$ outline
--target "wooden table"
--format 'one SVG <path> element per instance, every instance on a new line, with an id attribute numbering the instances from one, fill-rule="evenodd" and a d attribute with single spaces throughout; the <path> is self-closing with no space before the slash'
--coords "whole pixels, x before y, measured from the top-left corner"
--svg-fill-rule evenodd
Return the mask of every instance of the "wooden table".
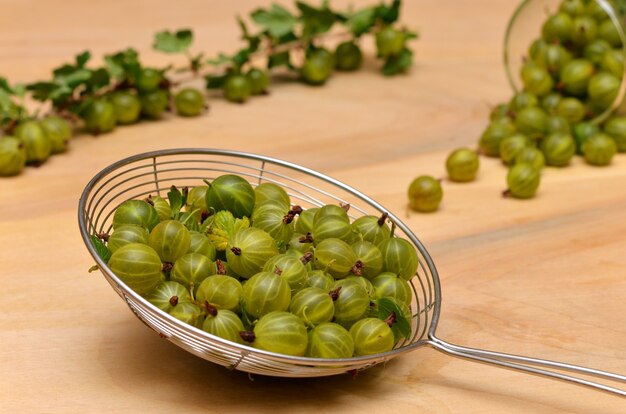
<path id="1" fill-rule="evenodd" d="M 437 335 L 453 343 L 569 362 L 626 374 L 626 155 L 619 155 L 608 168 L 593 168 L 576 159 L 570 168 L 545 170 L 537 198 L 527 201 L 500 198 L 506 170 L 497 160 L 483 158 L 478 181 L 462 185 L 444 181 L 445 199 L 437 214 L 406 213 L 406 190 L 411 179 L 420 174 L 444 175 L 444 160 L 452 148 L 474 145 L 487 122 L 488 106 L 511 97 L 501 62 L 502 36 L 517 1 L 471 1 L 406 1 L 402 20 L 423 34 L 415 44 L 416 65 L 409 75 L 388 79 L 379 75 L 372 60 L 357 74 L 338 74 L 322 89 L 285 81 L 273 87 L 272 94 L 239 106 L 212 98 L 210 115 L 194 119 L 173 118 L 122 128 L 97 138 L 82 135 L 72 141 L 70 151 L 14 178 L 0 180 L 0 412 L 39 413 L 305 412 L 560 413 L 625 413 L 626 400 L 572 385 L 464 361 L 424 348 L 356 376 L 301 380 L 254 377 L 200 360 L 162 339 L 139 322 L 99 274 L 86 272 L 93 263 L 80 237 L 77 224 L 77 203 L 83 187 L 96 172 L 118 159 L 144 151 L 176 147 L 215 147 L 260 153 L 305 165 L 351 184 L 399 214 L 427 246 L 441 273 L 444 300 Z M 54 0 L 39 1 L 3 0 L 0 30 L 0 73 L 15 81 L 26 82 L 46 78 L 51 69 L 85 48 L 97 56 L 129 46 L 136 47 L 148 63 L 163 64 L 167 58 L 150 51 L 152 33 L 165 28 L 192 27 L 196 33 L 195 49 L 213 53 L 235 50 L 239 35 L 234 16 L 270 2 L 250 1 L 116 1 L 106 2 Z"/>

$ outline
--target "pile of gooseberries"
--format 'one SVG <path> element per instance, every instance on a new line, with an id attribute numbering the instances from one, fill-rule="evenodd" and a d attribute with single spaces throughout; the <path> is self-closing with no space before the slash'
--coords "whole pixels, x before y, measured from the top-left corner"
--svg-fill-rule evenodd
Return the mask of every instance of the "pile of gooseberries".
<path id="1" fill-rule="evenodd" d="M 354 219 L 349 216 L 349 205 L 329 204 L 305 209 L 295 204 L 282 186 L 269 182 L 254 186 L 237 174 L 224 174 L 193 188 L 171 189 L 167 199 L 154 195 L 147 198 L 126 200 L 114 210 L 110 233 L 94 235 L 92 240 L 109 269 L 126 285 L 159 309 L 188 324 L 229 341 L 280 354 L 318 358 L 345 358 L 388 352 L 410 335 L 411 305 L 414 293 L 410 281 L 418 272 L 418 255 L 415 246 L 406 239 L 395 235 L 385 213 L 380 216 L 364 215 Z"/>
<path id="2" fill-rule="evenodd" d="M 608 166 L 617 152 L 626 152 L 626 116 L 613 113 L 603 122 L 599 116 L 611 109 L 618 96 L 624 70 L 624 54 L 622 42 L 616 26 L 598 2 L 581 0 L 563 0 L 556 11 L 548 15 L 541 29 L 541 36 L 530 45 L 520 72 L 523 88 L 508 101 L 492 107 L 489 123 L 479 139 L 477 150 L 462 148 L 454 150 L 446 160 L 447 176 L 453 182 L 467 182 L 475 179 L 479 165 L 479 154 L 489 157 L 499 157 L 507 168 L 505 196 L 525 199 L 534 197 L 540 184 L 541 171 L 545 167 L 567 167 L 575 155 L 582 156 L 587 164 L 595 166 Z M 439 205 L 432 200 L 441 200 L 441 190 L 429 176 L 429 188 L 422 177 L 419 186 L 414 180 L 408 191 L 410 206 L 416 211 L 433 211 Z"/>

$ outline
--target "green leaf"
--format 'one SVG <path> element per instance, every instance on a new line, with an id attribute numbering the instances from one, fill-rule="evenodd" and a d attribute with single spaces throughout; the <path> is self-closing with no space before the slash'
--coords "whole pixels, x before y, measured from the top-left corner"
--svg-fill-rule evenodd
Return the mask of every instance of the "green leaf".
<path id="1" fill-rule="evenodd" d="M 269 70 L 276 67 L 283 66 L 291 67 L 290 56 L 289 52 L 285 51 L 280 53 L 274 54 L 268 56 L 268 61 L 267 66 Z"/>
<path id="2" fill-rule="evenodd" d="M 187 51 L 193 40 L 193 34 L 191 30 L 187 29 L 182 29 L 175 32 L 165 31 L 160 32 L 155 35 L 153 46 L 154 49 L 165 53 L 181 53 Z"/>
<path id="3" fill-rule="evenodd" d="M 229 75 L 227 74 L 223 74 L 221 75 L 207 75 L 205 76 L 206 86 L 207 89 L 221 89 L 225 83 Z"/>
<path id="4" fill-rule="evenodd" d="M 167 194 L 171 209 L 171 215 L 172 219 L 176 219 L 179 215 L 181 209 L 184 204 L 183 195 L 175 186 L 171 186 L 170 190 Z"/>
<path id="5" fill-rule="evenodd" d="M 298 21 L 296 17 L 291 14 L 288 10 L 277 4 L 273 4 L 269 10 L 263 9 L 258 9 L 251 14 L 252 20 L 270 34 L 273 38 L 278 38 L 292 31 Z"/>
<path id="6" fill-rule="evenodd" d="M 389 6 L 382 4 L 376 8 L 376 13 L 377 17 L 385 23 L 389 24 L 393 23 L 397 21 L 399 16 L 399 12 L 401 4 L 401 0 L 393 0 L 392 4 Z"/>
<path id="7" fill-rule="evenodd" d="M 90 237 L 92 244 L 94 247 L 99 257 L 106 263 L 108 263 L 112 253 L 111 252 L 101 239 L 99 238 L 95 235 L 91 235 Z"/>
<path id="8" fill-rule="evenodd" d="M 137 78 L 141 70 L 141 66 L 138 60 L 138 55 L 137 51 L 131 48 L 110 55 L 106 55 L 104 59 L 108 70 L 111 76 L 115 79 L 120 82 L 127 79 L 132 80 Z"/>
<path id="9" fill-rule="evenodd" d="M 207 60 L 207 63 L 214 66 L 220 66 L 231 63 L 233 58 L 223 53 L 220 53 L 217 58 Z"/>
<path id="10" fill-rule="evenodd" d="M 391 328 L 397 343 L 397 341 L 403 338 L 408 338 L 411 333 L 410 315 L 406 315 L 404 311 L 393 298 L 383 297 L 376 300 L 376 307 L 373 311 L 373 316 L 385 321 L 394 313 L 395 320 Z"/>
<path id="11" fill-rule="evenodd" d="M 308 37 L 329 31 L 333 25 L 337 20 L 337 15 L 333 12 L 325 5 L 320 8 L 313 7 L 303 2 L 299 1 L 295 3 L 300 11 L 303 24 L 303 36 Z"/>
<path id="12" fill-rule="evenodd" d="M 76 67 L 83 68 L 90 59 L 91 58 L 91 54 L 89 51 L 85 51 L 81 53 L 77 55 L 76 55 L 75 59 L 76 63 Z"/>
<path id="13" fill-rule="evenodd" d="M 60 86 L 52 82 L 34 82 L 36 83 L 27 84 L 26 87 L 27 90 L 32 92 L 32 96 L 35 100 L 42 101 L 48 100 L 59 87 Z"/>
<path id="14" fill-rule="evenodd" d="M 413 55 L 411 49 L 405 48 L 396 56 L 392 56 L 387 59 L 384 64 L 382 70 L 383 75 L 387 76 L 391 76 L 402 73 L 406 72 L 412 65 L 412 59 Z"/>
<path id="15" fill-rule="evenodd" d="M 106 86 L 110 83 L 110 76 L 108 71 L 104 68 L 100 68 L 91 72 L 91 75 L 88 81 L 88 86 L 90 90 L 94 91 Z"/>
<path id="16" fill-rule="evenodd" d="M 204 55 L 205 54 L 201 53 L 196 56 L 191 58 L 190 61 L 190 67 L 192 71 L 196 72 L 203 66 L 204 56 Z"/>
<path id="17" fill-rule="evenodd" d="M 349 15 L 347 19 L 347 24 L 351 32 L 357 37 L 369 32 L 376 23 L 376 8 L 372 7 L 366 7 L 368 8 L 361 9 Z"/>

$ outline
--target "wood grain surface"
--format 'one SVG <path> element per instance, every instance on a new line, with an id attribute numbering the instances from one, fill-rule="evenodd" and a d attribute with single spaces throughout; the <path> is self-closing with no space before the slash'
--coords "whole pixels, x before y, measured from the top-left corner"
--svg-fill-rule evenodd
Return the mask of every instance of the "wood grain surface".
<path id="1" fill-rule="evenodd" d="M 420 174 L 444 175 L 444 160 L 452 148 L 475 145 L 487 122 L 489 106 L 511 97 L 501 60 L 504 30 L 517 2 L 492 0 L 405 1 L 401 20 L 422 34 L 414 44 L 417 61 L 409 74 L 389 79 L 380 76 L 373 58 L 356 74 L 336 74 L 322 89 L 278 79 L 270 95 L 236 106 L 214 96 L 208 116 L 192 119 L 172 118 L 123 128 L 99 137 L 77 136 L 68 152 L 13 178 L 0 180 L 0 413 L 208 413 L 212 412 L 511 413 L 625 413 L 626 400 L 577 386 L 460 360 L 425 347 L 356 376 L 298 380 L 253 377 L 206 362 L 165 341 L 138 321 L 100 275 L 86 272 L 93 263 L 80 237 L 77 224 L 77 201 L 88 180 L 105 166 L 124 157 L 150 150 L 180 147 L 228 148 L 269 155 L 313 168 L 358 188 L 401 216 L 428 248 L 440 272 L 443 289 L 441 320 L 436 334 L 457 344 L 563 361 L 626 374 L 626 155 L 620 154 L 608 168 L 593 168 L 576 159 L 569 168 L 545 170 L 537 198 L 526 201 L 501 198 L 506 169 L 496 160 L 482 158 L 478 181 L 466 185 L 443 181 L 445 196 L 440 211 L 432 215 L 406 212 L 406 190 L 411 179 Z M 194 49 L 211 55 L 235 49 L 240 43 L 235 17 L 269 2 L 200 0 L 153 1 L 4 0 L 0 2 L 0 74 L 20 83 L 46 78 L 52 68 L 88 48 L 96 57 L 132 45 L 148 63 L 163 64 L 168 58 L 150 51 L 151 37 L 157 30 L 190 27 L 197 33 Z M 373 44 L 366 42 L 366 51 L 372 57 Z"/>

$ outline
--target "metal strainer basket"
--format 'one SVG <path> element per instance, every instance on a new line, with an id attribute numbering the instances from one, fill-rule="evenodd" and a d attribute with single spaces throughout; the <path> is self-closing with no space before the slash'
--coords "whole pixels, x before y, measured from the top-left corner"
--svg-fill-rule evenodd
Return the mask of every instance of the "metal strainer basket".
<path id="1" fill-rule="evenodd" d="M 287 162 L 263 156 L 233 151 L 210 149 L 172 149 L 141 154 L 124 159 L 109 166 L 96 175 L 87 185 L 80 199 L 78 215 L 81 234 L 87 247 L 105 278 L 138 318 L 157 333 L 182 348 L 202 358 L 229 368 L 256 374 L 284 377 L 318 377 L 362 370 L 389 360 L 423 346 L 430 346 L 449 355 L 567 381 L 624 396 L 626 391 L 588 380 L 583 376 L 593 376 L 626 384 L 626 376 L 562 363 L 457 346 L 441 340 L 435 334 L 440 314 L 441 292 L 438 274 L 432 259 L 424 246 L 405 224 L 376 201 L 343 183 L 315 171 Z M 287 190 L 293 203 L 307 208 L 329 204 L 350 204 L 349 214 L 353 220 L 363 215 L 380 215 L 386 212 L 396 236 L 409 240 L 417 249 L 419 257 L 419 269 L 412 280 L 413 298 L 411 306 L 411 335 L 389 352 L 375 355 L 342 359 L 319 359 L 281 355 L 226 341 L 180 321 L 157 308 L 125 285 L 99 257 L 90 240 L 92 234 L 111 231 L 113 211 L 124 200 L 145 198 L 149 195 L 165 196 L 172 184 L 179 188 L 203 185 L 204 178 L 210 180 L 226 173 L 237 174 L 247 179 L 254 186 L 264 182 L 276 183 Z M 566 375 L 562 371 L 574 372 L 580 376 Z"/>

